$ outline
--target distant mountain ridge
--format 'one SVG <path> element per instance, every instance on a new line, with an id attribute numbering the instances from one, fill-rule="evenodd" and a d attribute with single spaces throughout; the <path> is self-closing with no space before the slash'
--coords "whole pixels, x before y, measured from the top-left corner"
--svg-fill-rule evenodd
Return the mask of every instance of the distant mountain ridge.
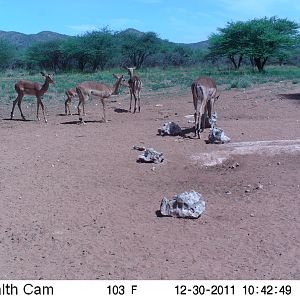
<path id="1" fill-rule="evenodd" d="M 10 31 L 1 31 L 0 29 L 0 39 L 5 40 L 9 42 L 17 47 L 17 49 L 27 48 L 28 47 L 32 44 L 38 42 L 46 42 L 51 40 L 64 39 L 68 38 L 69 36 L 68 35 L 60 34 L 55 32 L 47 31 L 43 31 L 36 34 L 26 34 L 18 32 Z"/>
<path id="2" fill-rule="evenodd" d="M 31 45 L 38 42 L 45 42 L 53 40 L 62 39 L 67 39 L 71 36 L 50 31 L 43 31 L 36 34 L 26 34 L 18 32 L 12 31 L 0 31 L 0 40 L 5 40 L 16 46 L 20 50 L 28 48 Z M 208 46 L 208 41 L 203 41 L 196 43 L 171 43 L 189 47 L 193 49 L 206 49 Z M 139 35 L 139 36 L 145 33 L 133 28 L 128 28 L 122 32 L 129 33 Z"/>

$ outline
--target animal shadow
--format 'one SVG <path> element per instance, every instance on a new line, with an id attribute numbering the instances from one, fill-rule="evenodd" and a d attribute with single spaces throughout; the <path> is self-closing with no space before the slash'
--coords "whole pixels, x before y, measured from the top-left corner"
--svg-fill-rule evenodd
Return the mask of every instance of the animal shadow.
<path id="1" fill-rule="evenodd" d="M 290 94 L 279 94 L 279 96 L 286 99 L 295 100 L 300 100 L 300 93 L 292 93 Z"/>
<path id="2" fill-rule="evenodd" d="M 65 125 L 81 125 L 82 123 L 78 120 L 74 121 L 61 122 L 60 124 Z M 90 121 L 84 121 L 84 125 L 86 123 L 104 123 L 104 121 L 102 120 L 92 120 Z"/>
<path id="3" fill-rule="evenodd" d="M 33 122 L 37 120 L 25 119 L 25 120 L 21 118 L 15 118 L 13 119 L 7 118 L 2 119 L 6 121 L 10 121 L 25 122 Z"/>
<path id="4" fill-rule="evenodd" d="M 120 113 L 128 113 L 129 111 L 129 110 L 118 108 L 114 109 L 115 112 Z"/>

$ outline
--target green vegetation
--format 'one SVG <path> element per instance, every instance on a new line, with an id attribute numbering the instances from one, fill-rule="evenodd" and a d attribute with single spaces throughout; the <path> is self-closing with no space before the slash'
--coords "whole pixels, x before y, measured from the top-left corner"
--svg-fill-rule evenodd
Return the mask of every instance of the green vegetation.
<path id="1" fill-rule="evenodd" d="M 210 46 L 210 56 L 219 59 L 226 56 L 231 62 L 235 69 L 239 69 L 244 58 L 247 57 L 253 66 L 257 67 L 258 71 L 262 72 L 267 61 L 272 57 L 277 57 L 280 64 L 292 54 L 289 51 L 290 48 L 298 43 L 298 31 L 299 25 L 296 23 L 285 19 L 281 19 L 274 17 L 267 19 L 266 17 L 261 19 L 255 19 L 245 22 L 232 22 L 228 23 L 227 27 L 218 29 L 219 33 L 215 34 L 212 34 L 209 40 Z"/>
<path id="2" fill-rule="evenodd" d="M 161 67 L 165 69 L 172 67 L 194 67 L 225 70 L 239 70 L 241 66 L 255 69 L 262 73 L 265 69 L 266 63 L 274 65 L 282 65 L 289 64 L 300 65 L 298 24 L 292 21 L 275 17 L 255 19 L 244 22 L 229 22 L 225 28 L 219 28 L 217 33 L 211 35 L 208 42 L 188 45 L 172 43 L 161 39 L 153 32 L 144 33 L 131 29 L 115 33 L 106 27 L 101 30 L 88 32 L 80 36 L 72 37 L 58 37 L 54 40 L 31 43 L 24 51 L 23 48 L 17 49 L 7 41 L 0 41 L 0 69 L 13 68 L 27 69 L 34 73 L 43 69 L 57 74 L 68 72 L 94 73 L 100 70 L 102 71 L 125 66 L 134 66 L 138 69 L 153 67 Z M 168 87 L 171 83 L 166 82 L 153 85 L 153 89 L 158 89 L 162 86 Z M 237 81 L 232 83 L 232 86 L 246 86 L 250 83 Z"/>
<path id="3" fill-rule="evenodd" d="M 186 93 L 190 88 L 192 81 L 200 76 L 208 76 L 216 79 L 218 86 L 223 85 L 223 89 L 247 88 L 253 85 L 274 81 L 288 80 L 297 85 L 300 81 L 300 50 L 298 30 L 298 24 L 289 20 L 274 17 L 251 20 L 246 22 L 231 22 L 224 28 L 218 29 L 218 33 L 212 34 L 208 42 L 197 48 L 196 44 L 190 46 L 172 43 L 161 39 L 153 32 L 143 33 L 132 29 L 121 32 L 113 32 L 107 28 L 98 31 L 88 32 L 81 36 L 60 38 L 32 44 L 23 52 L 17 49 L 7 41 L 0 40 L 0 102 L 9 104 L 15 97 L 14 84 L 21 79 L 44 82 L 39 73 L 42 69 L 47 72 L 54 72 L 56 84 L 50 88 L 44 98 L 56 101 L 63 101 L 65 90 L 74 87 L 79 83 L 88 80 L 100 81 L 109 84 L 114 84 L 113 73 L 122 73 L 128 75 L 123 66 L 136 66 L 138 75 L 143 79 L 143 94 L 152 93 Z M 25 97 L 25 102 L 36 101 L 33 97 Z M 123 86 L 121 93 L 126 90 Z"/>
<path id="4" fill-rule="evenodd" d="M 143 89 L 142 94 L 145 95 L 153 93 L 160 94 L 180 95 L 189 92 L 192 81 L 200 76 L 208 76 L 214 78 L 221 89 L 234 89 L 232 88 L 243 89 L 258 84 L 288 80 L 295 84 L 300 83 L 300 68 L 296 67 L 278 66 L 267 66 L 264 73 L 260 73 L 248 67 L 246 68 L 242 67 L 236 71 L 223 69 L 223 71 L 214 67 L 176 67 L 162 68 L 158 67 L 144 68 L 137 71 L 143 82 Z M 55 85 L 51 85 L 48 92 L 44 96 L 46 102 L 52 101 L 64 103 L 65 97 L 64 92 L 68 89 L 74 87 L 79 83 L 84 81 L 93 80 L 103 82 L 107 84 L 114 84 L 115 80 L 112 75 L 113 73 L 122 74 L 128 79 L 125 69 L 115 68 L 108 70 L 100 71 L 93 73 L 69 72 L 54 75 Z M 11 102 L 16 96 L 14 85 L 18 80 L 23 79 L 34 81 L 43 82 L 43 78 L 38 72 L 31 74 L 27 71 L 8 70 L 0 74 L 0 101 L 2 104 L 11 105 Z M 24 103 L 35 103 L 35 97 L 24 96 Z M 126 88 L 122 86 L 120 94 L 125 96 Z"/>

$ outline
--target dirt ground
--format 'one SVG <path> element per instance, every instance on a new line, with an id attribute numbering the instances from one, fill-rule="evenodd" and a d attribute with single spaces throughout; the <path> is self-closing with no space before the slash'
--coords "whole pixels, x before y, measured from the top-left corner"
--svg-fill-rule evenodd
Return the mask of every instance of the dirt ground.
<path id="1" fill-rule="evenodd" d="M 0 279 L 300 279 L 300 211 L 299 207 L 300 177 L 300 87 L 290 82 L 280 82 L 260 85 L 244 90 L 227 90 L 221 86 L 221 96 L 216 105 L 218 124 L 231 139 L 231 143 L 222 145 L 204 143 L 210 130 L 206 129 L 201 140 L 192 137 L 193 119 L 189 117 L 193 112 L 192 98 L 189 89 L 182 94 L 143 93 L 141 103 L 141 113 L 128 114 L 129 95 L 112 96 L 107 109 L 108 123 L 101 123 L 102 108 L 95 99 L 86 104 L 86 125 L 77 125 L 78 115 L 64 116 L 63 102 L 45 103 L 48 115 L 48 123 L 35 120 L 35 106 L 24 107 L 23 111 L 29 121 L 22 122 L 17 107 L 15 113 L 16 120 L 8 121 L 11 105 L 1 106 L 0 111 L 1 160 L 0 171 Z M 176 194 L 193 190 L 202 193 L 207 208 L 199 219 L 181 219 L 156 215 L 163 197 L 171 198 Z M 151 147 L 165 154 L 165 162 L 159 165 L 136 163 L 140 152 L 132 149 L 133 145 Z M 167 121 L 177 122 L 187 132 L 185 137 L 159 136 L 156 131 Z"/>

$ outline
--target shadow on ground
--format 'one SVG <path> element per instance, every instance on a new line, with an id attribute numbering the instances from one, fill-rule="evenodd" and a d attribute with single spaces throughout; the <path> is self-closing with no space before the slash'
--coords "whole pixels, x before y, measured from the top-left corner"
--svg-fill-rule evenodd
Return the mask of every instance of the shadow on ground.
<path id="1" fill-rule="evenodd" d="M 279 94 L 279 96 L 286 99 L 295 100 L 300 100 L 300 93 L 293 93 L 291 94 Z"/>

